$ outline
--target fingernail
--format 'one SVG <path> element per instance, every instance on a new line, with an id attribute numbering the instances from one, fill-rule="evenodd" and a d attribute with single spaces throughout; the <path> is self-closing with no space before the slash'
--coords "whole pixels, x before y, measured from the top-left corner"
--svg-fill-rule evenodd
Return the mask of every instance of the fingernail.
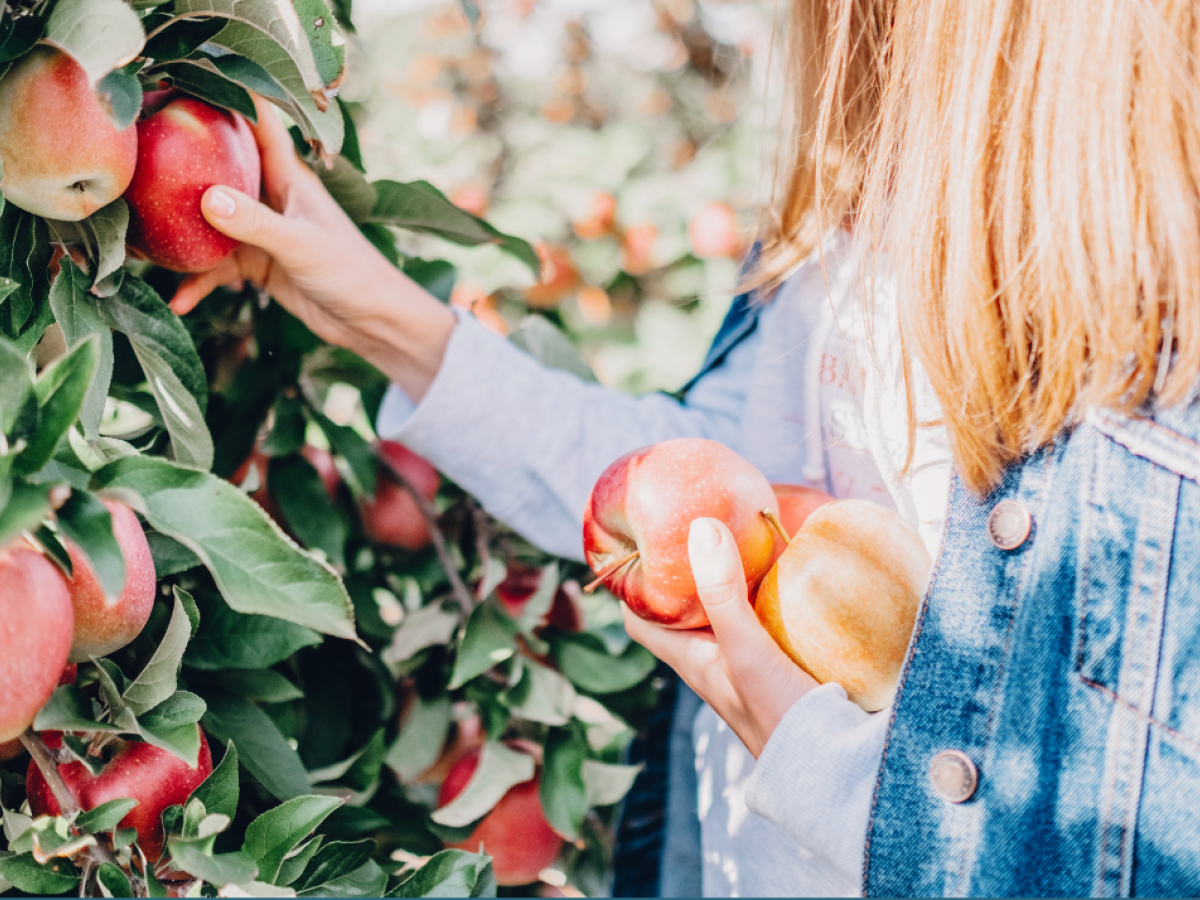
<path id="1" fill-rule="evenodd" d="M 721 533 L 712 519 L 700 518 L 693 521 L 690 526 L 689 543 L 691 548 L 698 551 L 710 551 L 715 549 L 720 545 L 722 538 Z"/>
<path id="2" fill-rule="evenodd" d="M 236 203 L 233 196 L 218 187 L 210 190 L 208 196 L 208 209 L 216 216 L 223 218 L 231 218 L 236 211 Z"/>

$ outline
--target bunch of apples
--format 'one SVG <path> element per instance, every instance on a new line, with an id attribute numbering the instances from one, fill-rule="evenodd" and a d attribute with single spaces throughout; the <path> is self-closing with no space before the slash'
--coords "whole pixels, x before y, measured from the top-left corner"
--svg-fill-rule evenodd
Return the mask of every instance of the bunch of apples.
<path id="1" fill-rule="evenodd" d="M 759 471 L 726 446 L 705 439 L 676 439 L 637 450 L 615 461 L 598 479 L 586 506 L 583 533 L 586 558 L 598 577 L 589 588 L 604 584 L 639 617 L 670 628 L 691 629 L 709 625 L 692 576 L 687 543 L 692 521 L 704 517 L 723 521 L 735 538 L 744 569 L 749 597 L 761 622 L 784 652 L 818 681 L 840 683 L 850 699 L 872 712 L 891 703 L 931 564 L 924 542 L 898 515 L 882 505 L 862 500 L 835 500 L 824 492 L 797 485 L 771 485 Z"/>
<path id="2" fill-rule="evenodd" d="M 39 46 L 21 58 L 0 81 L 0 160 L 4 165 L 0 187 L 7 202 L 36 215 L 63 221 L 80 221 L 122 196 L 129 206 L 128 247 L 135 255 L 177 272 L 202 272 L 216 267 L 238 244 L 211 227 L 201 214 L 200 199 L 210 185 L 225 184 L 257 198 L 260 186 L 260 159 L 253 133 L 243 116 L 170 89 L 146 93 L 142 115 L 136 124 L 119 131 L 103 110 L 84 69 L 70 56 L 50 46 Z"/>

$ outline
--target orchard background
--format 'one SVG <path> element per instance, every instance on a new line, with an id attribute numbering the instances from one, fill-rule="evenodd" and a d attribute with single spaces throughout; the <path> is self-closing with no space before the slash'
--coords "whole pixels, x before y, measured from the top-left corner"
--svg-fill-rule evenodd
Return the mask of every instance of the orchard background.
<path id="1" fill-rule="evenodd" d="M 33 729 L 75 735 L 43 759 L 98 767 L 121 741 L 150 744 L 194 764 L 199 721 L 214 754 L 214 774 L 162 814 L 167 851 L 157 865 L 124 825 L 129 803 L 35 819 L 26 801 L 27 754 L 0 765 L 0 892 L 43 894 L 485 895 L 497 889 L 488 858 L 442 847 L 466 839 L 513 786 L 533 782 L 559 852 L 536 886 L 505 890 L 601 894 L 609 883 L 614 812 L 637 773 L 622 754 L 656 699 L 653 658 L 627 640 L 614 599 L 580 592 L 584 566 L 545 557 L 416 459 L 380 444 L 371 430 L 386 382 L 360 358 L 326 345 L 255 288 L 219 291 L 181 320 L 164 305 L 181 276 L 125 255 L 128 210 L 120 199 L 79 223 L 48 221 L 5 202 L 0 220 L 0 545 L 26 540 L 69 573 L 68 542 L 80 548 L 110 594 L 120 588 L 125 566 L 102 498 L 137 510 L 154 557 L 159 596 L 141 636 L 104 659 L 89 658 L 40 712 Z M 443 300 L 465 308 L 545 362 L 627 390 L 677 389 L 695 370 L 727 306 L 751 210 L 764 194 L 761 129 L 770 13 L 748 4 L 662 0 L 516 0 L 475 4 L 301 0 L 9 0 L 0 19 L 0 72 L 46 42 L 83 64 L 115 123 L 135 128 L 143 92 L 167 84 L 220 107 L 253 116 L 247 88 L 268 97 L 294 125 L 295 142 L 362 230 L 393 262 Z M 465 757 L 478 764 L 452 801 L 438 787 Z"/>

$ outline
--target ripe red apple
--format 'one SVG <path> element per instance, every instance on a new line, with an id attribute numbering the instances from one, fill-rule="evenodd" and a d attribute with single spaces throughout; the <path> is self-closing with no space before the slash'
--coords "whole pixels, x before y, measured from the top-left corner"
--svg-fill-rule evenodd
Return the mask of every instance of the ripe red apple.
<path id="1" fill-rule="evenodd" d="M 412 550 L 422 549 L 431 541 L 429 528 L 415 501 L 406 490 L 390 478 L 385 468 L 381 466 L 378 475 L 375 497 L 364 501 L 360 508 L 364 530 L 368 537 L 375 542 Z M 387 460 L 400 471 L 427 500 L 432 501 L 436 495 L 440 484 L 440 478 L 434 466 L 399 443 L 383 440 L 379 445 Z"/>
<path id="2" fill-rule="evenodd" d="M 74 634 L 70 657 L 72 662 L 85 662 L 91 657 L 105 656 L 125 646 L 140 634 L 148 619 L 154 603 L 157 581 L 152 555 L 145 535 L 136 515 L 129 507 L 106 499 L 104 503 L 111 513 L 114 535 L 125 559 L 126 583 L 120 595 L 110 603 L 91 564 L 81 550 L 69 540 L 64 542 L 72 561 L 73 573 L 68 582 L 74 613 Z"/>
<path id="3" fill-rule="evenodd" d="M 538 308 L 552 308 L 572 293 L 581 284 L 581 276 L 568 250 L 564 247 L 544 244 L 538 244 L 536 248 L 541 264 L 541 273 L 540 282 L 525 290 L 525 298 L 529 305 Z"/>
<path id="4" fill-rule="evenodd" d="M 158 265 L 180 272 L 202 272 L 215 268 L 238 244 L 220 233 L 203 218 L 200 202 L 203 194 L 213 184 L 227 185 L 257 198 L 260 190 L 260 159 L 253 133 L 243 117 L 182 94 L 138 122 L 137 170 L 124 196 L 130 208 L 127 244 L 140 255 Z"/>
<path id="5" fill-rule="evenodd" d="M 100 772 L 94 776 L 82 762 L 75 761 L 58 765 L 58 772 L 80 807 L 86 811 L 112 800 L 126 798 L 137 800 L 138 804 L 118 824 L 118 828 L 136 828 L 138 844 L 152 864 L 161 858 L 165 837 L 161 821 L 162 812 L 171 805 L 184 804 L 189 796 L 213 770 L 212 759 L 206 738 L 201 730 L 199 757 L 195 768 L 166 751 L 143 742 L 119 740 Z M 26 788 L 31 811 L 35 817 L 40 815 L 57 816 L 61 808 L 36 764 L 31 762 L 27 775 Z M 41 737 L 53 750 L 62 746 L 61 734 L 46 732 Z"/>
<path id="6" fill-rule="evenodd" d="M 0 744 L 0 763 L 8 762 L 18 756 L 23 750 L 23 746 L 18 738 Z M 73 663 L 68 663 L 62 671 L 57 686 L 70 685 L 75 684 L 77 678 L 78 666 Z"/>
<path id="7" fill-rule="evenodd" d="M 819 507 L 833 500 L 833 496 L 814 488 L 792 484 L 771 484 L 779 504 L 779 513 L 781 524 L 789 537 L 794 537 L 800 530 L 811 513 Z M 775 548 L 776 560 L 786 550 L 786 543 L 777 534 Z"/>
<path id="8" fill-rule="evenodd" d="M 699 628 L 709 622 L 697 595 L 689 561 L 688 540 L 692 520 L 703 517 L 717 518 L 729 527 L 740 550 L 749 589 L 754 590 L 772 564 L 775 532 L 761 513 L 767 509 L 778 516 L 779 505 L 768 481 L 759 471 L 726 446 L 707 439 L 687 438 L 665 441 L 625 455 L 610 465 L 594 486 L 584 514 L 584 547 L 588 563 L 597 573 L 637 551 L 638 557 L 614 572 L 604 583 L 640 617 L 672 628 Z"/>
<path id="9" fill-rule="evenodd" d="M 693 215 L 688 224 L 688 234 L 693 253 L 698 257 L 737 257 L 741 252 L 742 244 L 737 216 L 733 209 L 725 203 L 711 203 L 704 206 Z"/>
<path id="10" fill-rule="evenodd" d="M 22 545 L 0 549 L 0 702 L 0 741 L 7 742 L 23 733 L 52 694 L 68 661 L 74 627 L 74 615 L 69 591 L 60 571 L 42 555 Z"/>
<path id="11" fill-rule="evenodd" d="M 138 153 L 138 133 L 132 126 L 119 132 L 105 114 L 83 68 L 68 55 L 48 46 L 39 46 L 20 58 L 0 82 L 0 159 L 3 165 L 2 189 L 6 200 L 31 213 L 59 220 L 80 221 L 122 195 L 133 177 Z"/>
<path id="12" fill-rule="evenodd" d="M 897 514 L 878 504 L 861 500 L 839 500 L 826 503 L 812 513 L 760 585 L 755 606 L 760 621 L 784 651 L 819 682 L 841 684 L 850 699 L 869 711 L 882 709 L 891 703 L 931 566 L 930 556 L 918 535 Z"/>
<path id="13" fill-rule="evenodd" d="M 622 267 L 629 275 L 644 275 L 657 265 L 656 249 L 659 235 L 658 229 L 652 222 L 634 226 L 625 231 L 621 237 Z"/>
<path id="14" fill-rule="evenodd" d="M 493 867 L 498 884 L 504 886 L 524 885 L 538 880 L 540 872 L 555 862 L 564 842 L 546 821 L 539 794 L 541 774 L 536 774 L 534 778 L 511 788 L 485 817 L 465 841 L 447 844 L 447 848 L 486 853 L 493 857 Z M 482 751 L 477 749 L 457 762 L 450 770 L 439 791 L 438 806 L 443 807 L 455 798 L 467 785 L 478 766 Z"/>
<path id="15" fill-rule="evenodd" d="M 540 586 L 543 573 L 540 568 L 510 562 L 505 578 L 496 588 L 497 597 L 511 616 L 519 617 Z M 556 591 L 551 607 L 542 618 L 541 625 L 551 625 L 565 632 L 579 632 L 582 628 L 582 614 L 567 590 L 561 584 Z"/>
<path id="16" fill-rule="evenodd" d="M 601 238 L 612 234 L 615 228 L 616 212 L 616 198 L 609 192 L 596 192 L 592 197 L 589 214 L 584 218 L 573 222 L 573 229 L 578 237 L 584 240 L 592 240 Z"/>

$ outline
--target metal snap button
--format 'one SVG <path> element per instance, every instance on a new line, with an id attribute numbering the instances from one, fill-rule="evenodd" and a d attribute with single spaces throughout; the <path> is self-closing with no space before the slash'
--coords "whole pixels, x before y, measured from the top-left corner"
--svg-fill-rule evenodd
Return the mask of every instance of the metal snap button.
<path id="1" fill-rule="evenodd" d="M 1022 545 L 1029 535 L 1032 524 L 1032 518 L 1029 512 L 1018 502 L 1011 500 L 1004 500 L 994 506 L 988 517 L 987 526 L 989 537 L 997 548 L 1004 550 L 1012 550 Z"/>
<path id="2" fill-rule="evenodd" d="M 953 803 L 961 803 L 967 800 L 974 794 L 978 782 L 977 771 L 971 759 L 958 750 L 946 750 L 937 754 L 931 762 L 929 773 L 931 783 L 936 793 L 944 799 Z"/>

